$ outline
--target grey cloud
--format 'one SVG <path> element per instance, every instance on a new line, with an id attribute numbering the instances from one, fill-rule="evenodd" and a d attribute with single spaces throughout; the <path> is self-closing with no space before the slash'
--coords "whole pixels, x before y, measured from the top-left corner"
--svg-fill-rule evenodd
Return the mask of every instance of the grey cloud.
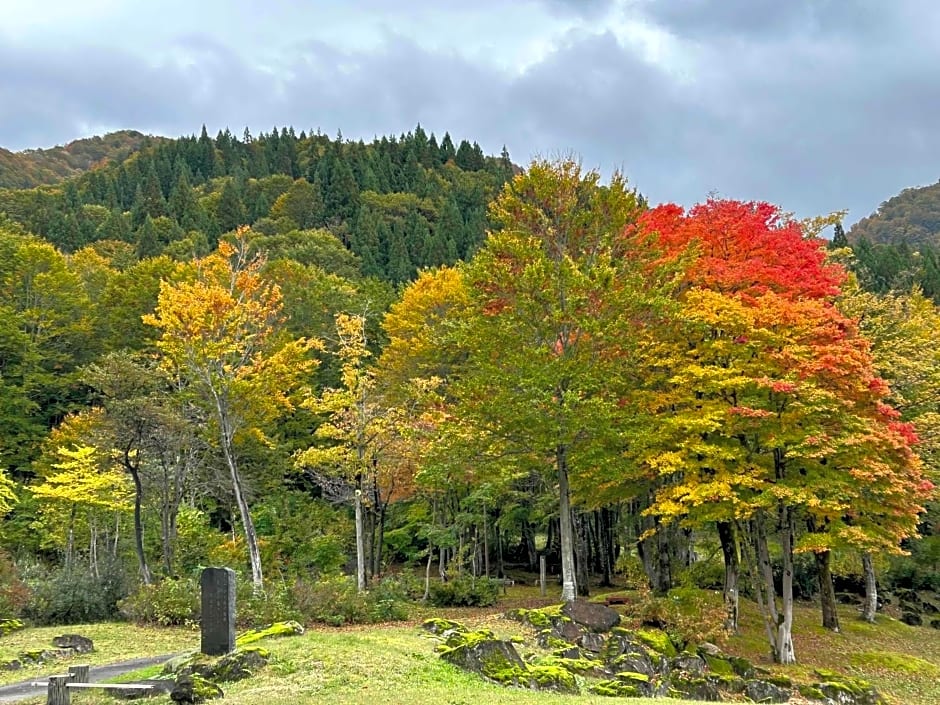
<path id="1" fill-rule="evenodd" d="M 884 26 L 913 27 L 906 45 L 847 32 L 837 43 L 795 32 L 793 36 L 760 37 L 740 21 L 730 49 L 727 35 L 702 34 L 694 40 L 695 74 L 682 83 L 610 35 L 574 31 L 524 73 L 511 75 L 453 52 L 430 50 L 393 33 L 372 50 L 346 50 L 322 41 L 279 48 L 289 60 L 266 71 L 227 45 L 195 34 L 177 43 L 178 60 L 157 64 L 126 52 L 91 49 L 37 52 L 0 43 L 0 144 L 9 147 L 46 146 L 80 136 L 85 126 L 128 127 L 172 136 L 194 132 L 205 122 L 211 131 L 229 126 L 238 135 L 246 124 L 254 132 L 286 124 L 356 139 L 411 130 L 419 121 L 426 129 L 479 141 L 486 151 L 497 152 L 506 143 L 516 162 L 574 152 L 606 172 L 618 167 L 654 202 L 668 200 L 691 205 L 715 190 L 729 197 L 768 200 L 803 216 L 849 206 L 851 221 L 864 216 L 903 187 L 936 181 L 940 159 L 940 137 L 933 128 L 940 109 L 940 86 L 932 76 L 940 51 L 917 35 L 910 4 L 884 20 Z"/>
<path id="2" fill-rule="evenodd" d="M 867 34 L 885 28 L 885 21 L 897 16 L 897 8 L 912 4 L 909 0 L 896 0 L 895 12 L 886 13 L 887 4 L 879 0 L 784 0 L 666 0 L 643 0 L 639 5 L 640 11 L 655 23 L 679 35 L 709 40 L 731 36 L 757 38 L 796 34 L 824 35 L 829 34 L 833 36 Z"/>

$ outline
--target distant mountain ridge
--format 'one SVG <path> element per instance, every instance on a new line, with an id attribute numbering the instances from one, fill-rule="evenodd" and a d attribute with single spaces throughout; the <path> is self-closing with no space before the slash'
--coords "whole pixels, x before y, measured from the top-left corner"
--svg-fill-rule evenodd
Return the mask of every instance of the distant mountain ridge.
<path id="1" fill-rule="evenodd" d="M 133 130 L 122 130 L 104 135 L 75 140 L 65 145 L 44 149 L 33 149 L 15 152 L 0 147 L 0 188 L 31 188 L 41 185 L 55 184 L 106 163 L 117 162 L 146 147 L 167 139 L 162 137 L 149 136 Z"/>
<path id="2" fill-rule="evenodd" d="M 875 213 L 862 219 L 851 228 L 847 234 L 848 241 L 854 245 L 863 239 L 873 244 L 899 245 L 905 244 L 914 248 L 925 245 L 940 246 L 940 182 L 928 186 L 905 189 L 881 204 Z"/>

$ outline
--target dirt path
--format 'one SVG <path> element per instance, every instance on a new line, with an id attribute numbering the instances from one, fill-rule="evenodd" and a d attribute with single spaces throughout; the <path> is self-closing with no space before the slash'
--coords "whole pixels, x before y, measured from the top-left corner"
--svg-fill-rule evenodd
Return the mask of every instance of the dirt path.
<path id="1" fill-rule="evenodd" d="M 89 671 L 89 682 L 97 682 L 108 680 L 128 672 L 163 663 L 177 654 L 167 654 L 159 656 L 146 657 L 103 665 L 91 667 Z M 0 703 L 10 703 L 45 695 L 45 690 L 41 687 L 31 686 L 32 682 L 44 682 L 47 677 L 38 676 L 29 680 L 0 687 Z"/>

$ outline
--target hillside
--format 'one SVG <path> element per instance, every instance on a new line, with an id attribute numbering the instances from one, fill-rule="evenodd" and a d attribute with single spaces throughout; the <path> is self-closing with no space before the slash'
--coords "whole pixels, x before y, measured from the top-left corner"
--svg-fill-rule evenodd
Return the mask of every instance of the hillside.
<path id="1" fill-rule="evenodd" d="M 32 149 L 19 152 L 12 152 L 0 147 L 0 188 L 30 188 L 41 185 L 54 184 L 70 177 L 78 175 L 96 166 L 111 162 L 119 162 L 131 154 L 164 138 L 148 136 L 134 130 L 123 130 L 104 135 L 75 140 L 66 145 L 45 149 Z"/>
<path id="2" fill-rule="evenodd" d="M 936 246 L 940 240 L 940 182 L 929 186 L 906 189 L 881 204 L 875 213 L 861 220 L 852 227 L 847 235 L 850 243 L 855 244 L 866 238 L 870 243 L 898 245 L 904 242 L 914 248 L 926 244 Z"/>
<path id="3" fill-rule="evenodd" d="M 291 249 L 293 259 L 304 258 L 297 250 L 310 247 L 309 231 L 325 232 L 357 257 L 352 267 L 362 274 L 396 282 L 410 280 L 419 268 L 451 264 L 472 254 L 484 237 L 487 204 L 516 170 L 505 150 L 498 156 L 485 156 L 477 143 L 464 140 L 455 143 L 446 132 L 440 140 L 417 126 L 413 132 L 363 143 L 276 127 L 270 134 L 234 136 L 226 129 L 212 139 L 203 128 L 202 135 L 145 142 L 131 157 L 42 188 L 0 188 L 0 212 L 68 253 L 106 239 L 130 245 L 139 259 L 165 254 L 179 258 L 208 253 L 221 235 L 245 224 L 269 239 L 263 243 L 267 250 Z M 112 135 L 81 147 L 68 146 L 73 159 L 90 163 L 104 153 Z M 347 275 L 331 265 L 328 270 Z"/>

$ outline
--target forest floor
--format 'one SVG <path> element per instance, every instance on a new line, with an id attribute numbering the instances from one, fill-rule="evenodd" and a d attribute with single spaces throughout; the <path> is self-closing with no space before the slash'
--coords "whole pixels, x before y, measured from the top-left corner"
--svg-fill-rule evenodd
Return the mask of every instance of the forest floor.
<path id="1" fill-rule="evenodd" d="M 332 628 L 315 625 L 302 636 L 265 641 L 264 646 L 272 652 L 272 664 L 249 680 L 223 685 L 226 701 L 247 705 L 272 705 L 323 702 L 340 705 L 376 705 L 382 703 L 417 705 L 546 705 L 568 703 L 575 705 L 609 705 L 611 699 L 595 696 L 569 696 L 510 689 L 486 683 L 441 661 L 434 651 L 435 643 L 417 628 L 424 617 L 441 616 L 459 620 L 472 627 L 487 626 L 503 637 L 520 634 L 524 627 L 501 616 L 509 607 L 550 605 L 554 600 L 539 598 L 537 589 L 516 585 L 495 608 L 478 609 L 415 608 L 409 622 Z M 798 666 L 775 667 L 767 656 L 766 637 L 754 606 L 742 602 L 741 633 L 725 640 L 721 645 L 728 652 L 799 680 L 813 680 L 813 668 L 824 668 L 868 680 L 895 705 L 935 705 L 940 702 L 940 630 L 909 626 L 882 614 L 874 626 L 861 622 L 853 609 L 846 607 L 840 613 L 842 632 L 834 633 L 821 628 L 818 606 L 797 605 L 794 637 Z M 185 629 L 147 629 L 125 624 L 104 624 L 23 630 L 0 639 L 0 657 L 10 657 L 20 651 L 47 648 L 53 635 L 76 632 L 94 639 L 96 653 L 80 657 L 82 662 L 100 664 L 198 648 L 199 632 Z M 63 663 L 0 674 L 0 683 L 9 683 L 64 671 Z M 100 705 L 107 696 L 84 692 L 78 695 L 76 705 Z M 153 676 L 159 667 L 129 673 L 119 679 L 125 681 Z M 675 703 L 681 701 L 646 699 L 645 703 Z M 41 690 L 27 702 L 43 702 Z M 164 695 L 157 700 L 170 702 Z"/>

